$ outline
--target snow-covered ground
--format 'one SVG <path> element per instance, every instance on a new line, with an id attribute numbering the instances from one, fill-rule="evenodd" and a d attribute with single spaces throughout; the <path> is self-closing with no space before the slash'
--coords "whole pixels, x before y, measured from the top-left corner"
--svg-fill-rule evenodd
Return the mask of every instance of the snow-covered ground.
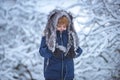
<path id="1" fill-rule="evenodd" d="M 44 80 L 43 71 L 43 59 L 40 55 L 38 51 L 39 50 L 40 42 L 43 30 L 44 30 L 47 19 L 47 14 L 54 9 L 63 9 L 69 12 L 71 12 L 74 18 L 74 22 L 75 28 L 79 36 L 80 40 L 80 44 L 79 44 L 83 50 L 83 54 L 78 58 L 74 59 L 75 65 L 75 76 L 74 80 L 120 80 L 120 0 L 0 0 L 0 80 Z"/>

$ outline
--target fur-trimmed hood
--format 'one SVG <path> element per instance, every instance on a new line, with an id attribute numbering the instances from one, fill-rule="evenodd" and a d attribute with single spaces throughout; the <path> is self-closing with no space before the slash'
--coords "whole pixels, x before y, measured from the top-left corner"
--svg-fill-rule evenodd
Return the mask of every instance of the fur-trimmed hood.
<path id="1" fill-rule="evenodd" d="M 53 52 L 55 51 L 56 45 L 56 30 L 58 19 L 63 16 L 66 16 L 67 17 L 69 21 L 68 28 L 67 27 L 68 31 L 68 41 L 66 51 L 65 52 L 67 56 L 67 53 L 72 45 L 74 45 L 74 50 L 78 50 L 77 49 L 79 45 L 79 40 L 76 32 L 74 28 L 73 22 L 73 18 L 71 14 L 72 13 L 69 13 L 63 10 L 55 10 L 57 9 L 54 10 L 51 12 L 50 13 L 48 16 L 48 21 L 46 27 L 44 31 L 46 38 L 46 43 L 49 49 Z"/>

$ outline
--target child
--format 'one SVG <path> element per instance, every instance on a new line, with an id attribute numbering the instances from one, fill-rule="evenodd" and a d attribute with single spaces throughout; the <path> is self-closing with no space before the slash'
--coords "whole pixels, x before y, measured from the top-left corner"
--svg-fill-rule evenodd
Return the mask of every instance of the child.
<path id="1" fill-rule="evenodd" d="M 39 48 L 40 55 L 44 57 L 44 74 L 45 80 L 73 80 L 74 76 L 74 65 L 73 58 L 80 56 L 81 52 L 82 54 L 82 50 L 79 46 L 79 41 L 78 37 L 74 28 L 73 22 L 73 18 L 71 14 L 63 10 L 54 10 L 49 14 L 48 19 L 48 21 L 46 27 L 44 31 L 44 36 L 43 36 L 41 41 L 40 50 Z"/>

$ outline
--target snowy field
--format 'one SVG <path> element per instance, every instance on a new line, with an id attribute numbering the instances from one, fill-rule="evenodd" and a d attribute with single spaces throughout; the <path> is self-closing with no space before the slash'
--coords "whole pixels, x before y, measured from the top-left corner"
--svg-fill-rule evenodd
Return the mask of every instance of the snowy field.
<path id="1" fill-rule="evenodd" d="M 83 54 L 78 58 L 74 59 L 75 65 L 75 76 L 74 80 L 120 80 L 120 0 L 0 0 L 0 80 L 44 80 L 43 71 L 43 59 L 40 55 L 38 51 L 39 51 L 39 49 L 41 38 L 47 19 L 48 13 L 54 9 L 63 9 L 69 12 L 73 15 L 74 19 L 74 25 L 78 35 L 79 35 L 80 42 L 79 44 L 80 46 L 83 50 Z"/>

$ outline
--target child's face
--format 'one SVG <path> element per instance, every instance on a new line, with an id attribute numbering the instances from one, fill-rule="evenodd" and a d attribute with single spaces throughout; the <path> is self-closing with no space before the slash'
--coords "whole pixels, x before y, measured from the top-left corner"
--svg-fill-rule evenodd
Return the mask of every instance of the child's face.
<path id="1" fill-rule="evenodd" d="M 57 30 L 61 32 L 67 29 L 67 28 L 66 24 L 58 24 L 57 26 Z"/>

